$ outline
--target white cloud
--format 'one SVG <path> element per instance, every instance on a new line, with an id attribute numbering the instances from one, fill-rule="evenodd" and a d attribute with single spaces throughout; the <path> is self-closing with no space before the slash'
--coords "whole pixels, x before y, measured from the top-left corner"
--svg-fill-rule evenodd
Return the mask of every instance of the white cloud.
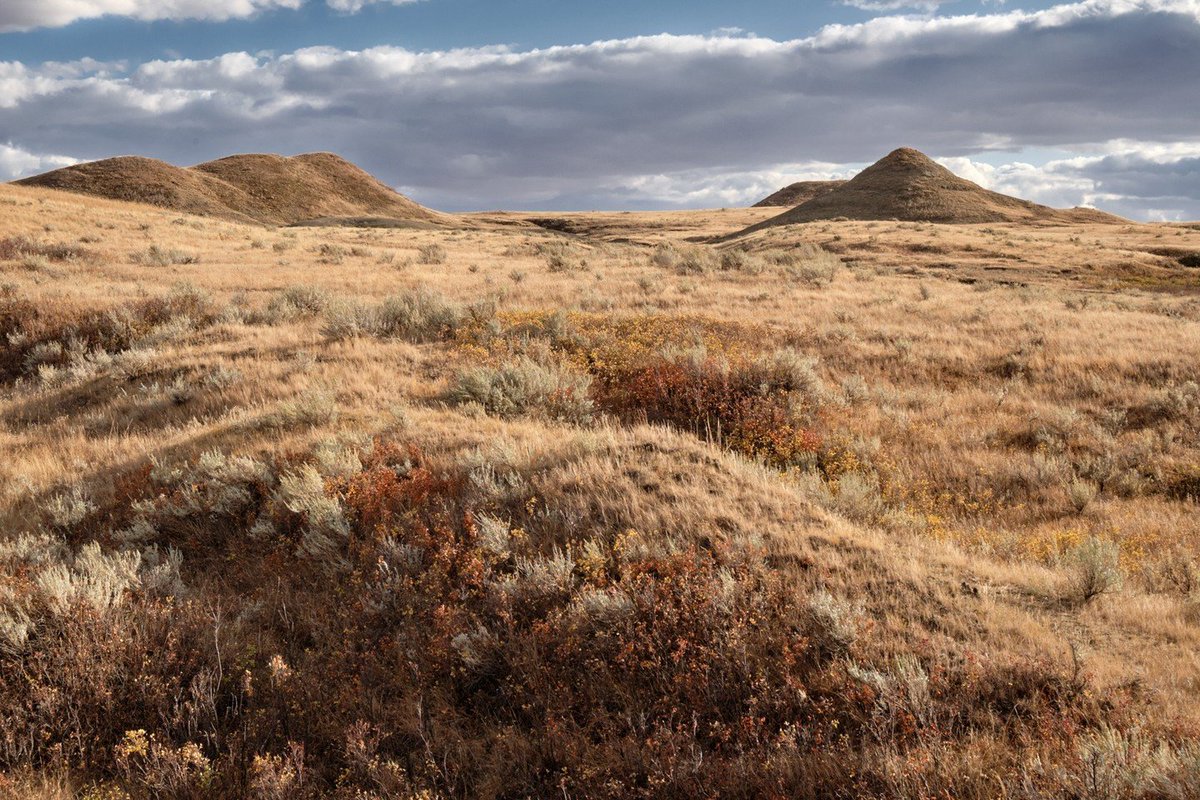
<path id="1" fill-rule="evenodd" d="M 930 14 L 941 6 L 953 0 L 843 0 L 843 5 L 874 12 L 885 12 L 912 9 L 920 10 Z"/>
<path id="2" fill-rule="evenodd" d="M 0 4 L 0 32 L 29 30 L 37 28 L 65 26 L 77 21 L 109 16 L 118 16 L 147 21 L 160 20 L 196 20 L 219 21 L 250 17 L 263 11 L 278 9 L 298 10 L 307 0 L 3 0 Z M 367 6 L 376 4 L 407 5 L 423 0 L 324 0 L 327 7 L 342 13 L 357 13 Z"/>
<path id="3" fill-rule="evenodd" d="M 408 5 L 422 0 L 326 0 L 326 4 L 331 8 L 342 13 L 356 13 L 360 11 L 368 5 L 383 3 L 394 5 Z"/>
<path id="4" fill-rule="evenodd" d="M 78 163 L 77 159 L 64 156 L 35 154 L 8 144 L 0 144 L 0 179 L 13 179 Z"/>
<path id="5" fill-rule="evenodd" d="M 1052 160 L 1040 165 L 1016 162 L 996 166 L 963 157 L 939 159 L 943 164 L 958 174 L 993 190 L 1022 197 L 1053 206 L 1094 206 L 1139 219 L 1200 219 L 1200 143 L 1143 143 L 1119 140 L 1085 148 L 1094 151 L 1102 151 L 1103 155 L 1085 155 Z"/>
<path id="6" fill-rule="evenodd" d="M 305 0 L 4 0 L 0 5 L 0 32 L 26 30 L 35 28 L 63 26 L 79 20 L 91 19 L 109 15 L 128 17 L 141 20 L 181 20 L 186 19 L 219 21 L 251 16 L 261 11 L 277 8 L 295 9 L 300 7 Z"/>
<path id="7" fill-rule="evenodd" d="M 798 181 L 848 179 L 860 171 L 864 164 L 851 165 L 813 162 L 794 164 L 780 164 L 757 170 L 695 169 L 676 172 L 631 176 L 599 188 L 602 196 L 618 202 L 621 208 L 660 208 L 664 207 L 695 208 L 739 207 L 753 204 L 785 186 Z"/>
<path id="8" fill-rule="evenodd" d="M 959 175 L 992 190 L 1056 207 L 1094 206 L 1098 195 L 1096 182 L 1068 168 L 1064 169 L 1064 163 L 1055 161 L 1042 165 L 1036 165 L 1018 161 L 996 166 L 963 157 L 939 159 L 939 161 Z"/>
<path id="9" fill-rule="evenodd" d="M 1131 184 L 1139 173 L 1165 184 L 1200 136 L 1195 123 L 1200 96 L 1200 0 L 1088 0 L 1037 12 L 1016 11 L 957 17 L 883 17 L 855 26 L 831 26 L 806 39 L 781 42 L 755 35 L 653 36 L 522 51 L 499 47 L 417 52 L 391 46 L 352 52 L 323 46 L 280 55 L 233 53 L 212 59 L 155 61 L 137 66 L 0 64 L 0 139 L 24 148 L 94 158 L 132 151 L 187 164 L 232 152 L 336 150 L 429 203 L 447 208 L 597 207 L 657 201 L 670 205 L 728 205 L 780 187 L 807 163 L 850 164 L 872 160 L 903 144 L 952 159 L 993 151 L 1058 149 L 1090 160 L 1135 151 L 1148 160 L 1157 152 L 1176 161 L 1122 165 L 1113 160 L 1048 168 L 1015 163 L 988 175 L 982 165 L 971 166 L 987 181 L 1058 205 L 1140 196 Z M 1200 209 L 1200 190 L 1175 183 L 1169 203 L 1147 199 L 1145 209 Z"/>
<path id="10" fill-rule="evenodd" d="M 1200 219 L 1200 144 L 1168 146 L 1121 141 L 1090 148 L 1104 150 L 1107 154 L 1058 159 L 1037 165 L 1022 161 L 993 164 L 966 157 L 952 157 L 936 159 L 957 174 L 989 189 L 1055 207 L 1102 207 L 1115 213 L 1141 219 Z M 601 187 L 582 208 L 712 208 L 747 206 L 796 181 L 848 179 L 867 164 L 804 163 L 775 165 L 758 170 L 702 169 L 634 176 Z"/>

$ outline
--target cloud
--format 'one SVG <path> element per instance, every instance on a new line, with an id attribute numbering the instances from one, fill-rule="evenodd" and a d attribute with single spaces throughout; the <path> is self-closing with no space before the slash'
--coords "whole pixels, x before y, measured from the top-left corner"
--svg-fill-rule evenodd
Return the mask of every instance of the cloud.
<path id="1" fill-rule="evenodd" d="M 991 190 L 1023 198 L 1054 207 L 1094 206 L 1098 195 L 1095 181 L 1068 168 L 1064 168 L 1064 162 L 1054 161 L 1041 165 L 1017 161 L 996 165 L 980 162 L 964 157 L 938 159 L 941 163 L 957 174 Z"/>
<path id="2" fill-rule="evenodd" d="M 262 11 L 277 8 L 298 9 L 305 0 L 5 0 L 0 5 L 0 32 L 27 30 L 42 27 L 58 27 L 80 20 L 97 18 L 110 15 L 128 17 L 140 20 L 207 20 L 218 21 L 251 16 Z"/>
<path id="3" fill-rule="evenodd" d="M 853 165 L 812 162 L 793 164 L 779 164 L 763 169 L 730 171 L 700 168 L 675 172 L 628 176 L 607 184 L 572 188 L 552 198 L 553 204 L 577 208 L 610 208 L 637 209 L 741 207 L 753 204 L 782 187 L 797 181 L 847 179 L 860 171 L 864 164 Z"/>
<path id="4" fill-rule="evenodd" d="M 1039 165 L 1017 160 L 996 165 L 966 157 L 944 157 L 937 160 L 959 175 L 992 190 L 1056 207 L 1096 206 L 1132 218 L 1155 220 L 1200 220 L 1200 145 L 1164 147 L 1120 140 L 1106 145 L 1109 154 L 1057 159 Z M 632 209 L 718 207 L 737 207 L 751 204 L 795 181 L 844 179 L 852 177 L 867 164 L 804 163 L 775 165 L 769 168 L 746 171 L 698 169 L 629 177 L 608 185 L 566 191 L 548 200 L 549 204 L 577 208 L 628 208 Z"/>
<path id="5" fill-rule="evenodd" d="M 326 5 L 332 9 L 344 13 L 356 13 L 360 11 L 368 5 L 383 3 L 394 5 L 406 5 L 422 1 L 420 0 L 326 0 Z"/>
<path id="6" fill-rule="evenodd" d="M 253 16 L 261 12 L 276 9 L 299 9 L 306 0 L 4 0 L 0 5 L 0 32 L 23 31 L 37 28 L 65 26 L 77 21 L 109 16 L 117 16 L 146 21 L 167 20 L 193 20 L 222 21 Z M 324 0 L 327 7 L 342 13 L 357 13 L 367 6 L 376 4 L 405 5 L 423 0 Z"/>
<path id="7" fill-rule="evenodd" d="M 1113 153 L 1112 142 L 1133 142 L 1132 150 L 1183 146 L 1200 140 L 1194 117 L 1200 101 L 1200 0 L 1089 0 L 1036 12 L 1021 11 L 953 17 L 886 16 L 853 26 L 829 26 L 810 38 L 781 42 L 755 35 L 653 36 L 523 51 L 494 47 L 422 52 L 387 46 L 360 51 L 316 47 L 273 56 L 232 53 L 214 59 L 156 61 L 131 67 L 0 63 L 0 142 L 87 158 L 134 152 L 189 164 L 231 152 L 336 150 L 424 201 L 447 209 L 563 206 L 614 207 L 661 192 L 664 204 L 726 204 L 764 188 L 789 165 L 866 163 L 903 144 L 948 158 L 976 157 L 984 151 L 1054 148 L 1096 159 Z M 1052 173 L 1054 182 L 1039 185 L 1015 164 L 1006 180 L 1071 204 L 1128 188 L 1137 174 L 1095 164 Z"/>
<path id="8" fill-rule="evenodd" d="M 1109 153 L 1053 160 L 1041 165 L 1013 162 L 997 166 L 964 158 L 941 158 L 943 164 L 957 173 L 990 189 L 1059 207 L 1082 205 L 1100 207 L 1118 214 L 1140 219 L 1169 220 L 1200 220 L 1200 144 L 1160 145 L 1116 140 L 1101 147 Z"/>
<path id="9" fill-rule="evenodd" d="M 26 175 L 33 174 L 75 164 L 77 160 L 69 157 L 53 155 L 41 155 L 32 153 L 8 144 L 0 144 L 0 179 L 15 179 Z"/>
<path id="10" fill-rule="evenodd" d="M 886 12 L 910 9 L 915 9 L 930 13 L 934 12 L 941 6 L 954 0 L 843 0 L 842 4 L 862 10 L 877 12 Z"/>
<path id="11" fill-rule="evenodd" d="M 1055 174 L 1072 174 L 1093 183 L 1094 203 L 1130 217 L 1165 220 L 1200 220 L 1200 145 L 1178 145 L 1167 147 L 1161 145 L 1139 146 L 1113 142 L 1114 151 L 1103 156 L 1078 158 L 1049 165 Z"/>

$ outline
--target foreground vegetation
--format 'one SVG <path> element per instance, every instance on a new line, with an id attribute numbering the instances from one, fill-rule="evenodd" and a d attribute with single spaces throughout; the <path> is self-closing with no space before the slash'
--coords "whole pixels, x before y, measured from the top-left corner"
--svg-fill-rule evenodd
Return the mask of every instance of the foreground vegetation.
<path id="1" fill-rule="evenodd" d="M 760 211 L 592 220 L 593 234 L 567 238 L 491 215 L 459 231 L 270 230 L 7 187 L 0 245 L 0 423 L 0 522 L 0 789 L 16 797 L 1113 797 L 1192 797 L 1200 784 L 1195 651 L 1200 642 L 1200 430 L 1200 306 L 1174 253 L 1200 249 L 1200 230 L 1154 225 L 1123 232 L 831 223 L 786 230 L 716 248 L 684 241 L 741 227 Z M 1006 286 L 967 275 L 986 242 L 992 250 L 1060 260 L 1068 275 L 1034 264 Z"/>

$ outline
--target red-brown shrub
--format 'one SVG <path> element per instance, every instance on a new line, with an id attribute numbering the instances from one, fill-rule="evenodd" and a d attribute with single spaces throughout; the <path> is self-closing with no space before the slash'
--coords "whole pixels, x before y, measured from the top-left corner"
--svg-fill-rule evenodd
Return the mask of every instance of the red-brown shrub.
<path id="1" fill-rule="evenodd" d="M 628 368 L 602 372 L 595 388 L 598 406 L 627 419 L 671 424 L 778 467 L 787 467 L 820 448 L 820 437 L 798 419 L 797 406 L 802 406 L 806 399 L 796 395 L 787 378 L 761 363 L 741 358 L 731 362 L 716 356 L 701 354 L 690 357 L 657 356 Z"/>

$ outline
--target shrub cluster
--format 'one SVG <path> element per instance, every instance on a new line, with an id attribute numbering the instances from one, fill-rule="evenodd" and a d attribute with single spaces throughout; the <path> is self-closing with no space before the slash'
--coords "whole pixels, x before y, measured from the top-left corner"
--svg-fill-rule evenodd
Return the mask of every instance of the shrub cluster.
<path id="1" fill-rule="evenodd" d="M 789 348 L 770 350 L 755 329 L 678 317 L 652 316 L 617 319 L 595 315 L 529 312 L 503 314 L 490 325 L 467 325 L 459 332 L 464 341 L 487 349 L 497 361 L 508 363 L 503 375 L 492 367 L 461 373 L 458 382 L 492 385 L 532 381 L 517 378 L 531 363 L 525 354 L 544 350 L 590 376 L 590 396 L 596 408 L 624 420 L 665 424 L 685 430 L 777 467 L 810 466 L 821 443 L 812 421 L 828 395 L 817 371 L 817 360 Z M 462 391 L 462 398 L 478 400 L 486 391 Z M 570 397 L 578 397 L 580 389 L 572 389 Z"/>
<path id="2" fill-rule="evenodd" d="M 90 259 L 92 255 L 89 251 L 75 246 L 61 243 L 48 243 L 38 242 L 26 237 L 18 236 L 0 239 L 0 261 L 6 261 L 33 258 L 39 258 L 57 262 L 67 262 Z"/>
<path id="3" fill-rule="evenodd" d="M 395 338 L 417 343 L 430 342 L 454 338 L 462 326 L 468 323 L 482 325 L 493 313 L 492 306 L 486 302 L 467 306 L 451 301 L 439 293 L 422 287 L 392 295 L 375 308 L 353 303 L 331 303 L 325 310 L 325 322 L 321 330 L 328 339 L 339 340 L 365 335 L 383 338 Z"/>
<path id="4" fill-rule="evenodd" d="M 217 311 L 208 295 L 192 287 L 183 286 L 163 296 L 135 301 L 112 308 L 82 310 L 65 307 L 46 307 L 26 299 L 14 292 L 0 292 L 0 341 L 6 346 L 0 347 L 0 380 L 10 380 L 29 375 L 37 375 L 40 370 L 62 368 L 101 354 L 115 354 L 151 340 L 165 329 L 192 329 L 216 322 Z"/>
<path id="5" fill-rule="evenodd" d="M 663 242 L 657 246 L 650 256 L 650 264 L 685 275 L 705 274 L 717 270 L 757 275 L 762 273 L 771 265 L 777 267 L 784 276 L 817 287 L 827 285 L 844 265 L 839 257 L 817 245 L 802 243 L 785 251 L 774 251 L 763 256 L 739 249 L 718 250 L 701 246 Z"/>
<path id="6" fill-rule="evenodd" d="M 700 350 L 664 352 L 639 363 L 611 370 L 599 370 L 596 393 L 597 405 L 622 417 L 669 424 L 691 431 L 751 457 L 759 458 L 775 466 L 786 467 L 806 462 L 820 447 L 820 438 L 805 422 L 805 417 L 817 407 L 822 389 L 812 361 L 785 350 L 766 358 L 727 358 Z"/>
<path id="7" fill-rule="evenodd" d="M 1084 754 L 1106 729 L 1124 735 L 1112 704 L 1095 700 L 1079 677 L 1033 662 L 998 663 L 925 651 L 863 664 L 868 631 L 855 608 L 824 591 L 806 594 L 767 566 L 761 554 L 712 542 L 655 548 L 627 529 L 579 541 L 552 511 L 482 509 L 466 473 L 434 470 L 417 449 L 379 442 L 367 449 L 281 457 L 275 464 L 212 452 L 187 468 L 149 467 L 122 477 L 112 500 L 71 515 L 65 542 L 9 545 L 1 552 L 3 629 L 21 628 L 0 651 L 0 773 L 69 768 L 104 796 L 142 798 L 316 797 L 910 797 L 1010 795 L 1048 796 L 1086 775 Z M 1154 761 L 1179 787 L 1188 785 L 1185 759 Z"/>
<path id="8" fill-rule="evenodd" d="M 197 253 L 186 251 L 176 248 L 166 248 L 155 244 L 142 251 L 131 253 L 130 258 L 132 263 L 145 266 L 165 266 L 194 264 L 199 263 L 200 258 Z"/>
<path id="9" fill-rule="evenodd" d="M 592 417 L 593 404 L 589 394 L 591 376 L 577 373 L 561 365 L 541 363 L 527 356 L 496 366 L 477 366 L 460 370 L 455 377 L 449 393 L 450 399 L 457 403 L 476 403 L 489 413 L 504 416 L 530 415 L 563 422 L 580 423 L 588 421 Z"/>
<path id="10" fill-rule="evenodd" d="M 418 249 L 418 263 L 426 265 L 437 265 L 442 264 L 446 261 L 447 255 L 447 251 L 443 245 L 436 243 L 422 244 Z"/>

